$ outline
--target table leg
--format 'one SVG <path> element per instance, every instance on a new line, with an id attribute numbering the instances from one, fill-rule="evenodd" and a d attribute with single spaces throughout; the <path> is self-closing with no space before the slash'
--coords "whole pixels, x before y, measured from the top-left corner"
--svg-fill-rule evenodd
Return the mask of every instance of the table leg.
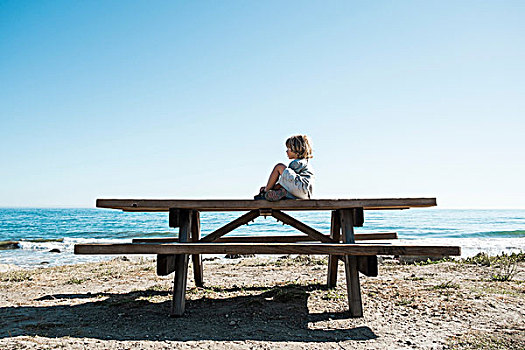
<path id="1" fill-rule="evenodd" d="M 338 256 L 333 255 L 329 255 L 328 259 L 328 263 L 327 284 L 328 288 L 335 288 L 337 284 Z M 341 231 L 340 219 L 338 211 L 332 211 L 331 220 L 331 224 L 330 237 L 334 240 L 338 242 L 340 241 Z"/>
<path id="2" fill-rule="evenodd" d="M 195 285 L 198 287 L 203 287 L 203 277 L 202 256 L 199 254 L 192 255 L 192 260 L 193 264 Z M 200 214 L 196 209 L 193 213 L 192 223 L 191 230 L 191 236 L 192 242 L 198 242 L 200 239 Z"/>
<path id="3" fill-rule="evenodd" d="M 356 317 L 362 317 L 363 315 L 358 266 L 357 261 L 357 257 L 353 256 L 345 256 L 344 258 L 347 288 L 349 307 L 351 316 Z M 343 236 L 343 242 L 347 244 L 355 243 L 354 230 L 354 215 L 355 217 L 354 209 L 344 209 L 340 211 L 341 225 Z"/>
<path id="4" fill-rule="evenodd" d="M 173 297 L 170 316 L 180 316 L 184 313 L 185 307 L 185 294 L 187 281 L 188 261 L 188 254 L 178 254 L 175 258 L 175 271 L 173 293 Z M 189 241 L 192 223 L 192 210 L 180 210 L 180 219 L 179 242 L 183 243 Z"/>

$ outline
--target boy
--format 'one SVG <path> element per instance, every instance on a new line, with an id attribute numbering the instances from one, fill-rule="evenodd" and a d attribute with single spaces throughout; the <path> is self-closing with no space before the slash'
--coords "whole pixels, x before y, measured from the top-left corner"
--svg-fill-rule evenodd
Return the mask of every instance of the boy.
<path id="1" fill-rule="evenodd" d="M 307 135 L 296 135 L 288 138 L 285 143 L 287 148 L 286 152 L 289 159 L 293 159 L 287 167 L 281 163 L 277 164 L 271 173 L 266 186 L 261 187 L 259 195 L 255 196 L 254 199 L 265 199 L 269 201 L 277 201 L 285 198 L 298 199 L 310 199 L 312 194 L 314 179 L 314 175 L 313 170 L 308 160 L 313 157 L 312 152 L 311 141 Z"/>

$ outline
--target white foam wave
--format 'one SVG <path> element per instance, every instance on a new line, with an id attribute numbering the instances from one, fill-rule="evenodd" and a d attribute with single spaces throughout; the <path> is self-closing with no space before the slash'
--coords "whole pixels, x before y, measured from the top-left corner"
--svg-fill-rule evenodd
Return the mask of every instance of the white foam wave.
<path id="1" fill-rule="evenodd" d="M 21 249 L 5 250 L 0 252 L 0 264 L 12 264 L 20 267 L 53 266 L 65 265 L 85 262 L 100 261 L 111 259 L 116 257 L 116 255 L 75 255 L 73 251 L 75 244 L 88 243 L 131 243 L 131 239 L 104 239 L 82 238 L 66 238 L 61 242 L 34 242 L 24 241 L 20 242 Z M 471 257 L 481 252 L 493 255 L 504 253 L 521 252 L 525 252 L 525 237 L 520 238 L 438 238 L 400 239 L 394 244 L 433 245 L 456 245 L 462 248 L 461 258 Z M 50 253 L 51 249 L 57 249 L 62 253 Z M 144 255 L 144 257 L 154 257 L 154 255 Z M 383 243 L 379 241 L 372 241 L 372 243 Z M 385 241 L 384 243 L 394 243 L 391 241 Z M 217 257 L 224 257 L 224 255 L 217 255 Z M 207 258 L 213 257 L 206 254 Z M 229 260 L 222 260 L 226 262 Z"/>
<path id="2" fill-rule="evenodd" d="M 131 243 L 131 239 L 103 239 L 81 238 L 64 238 L 62 242 L 54 241 L 42 242 L 20 241 L 19 245 L 21 249 L 26 250 L 48 251 L 53 249 L 57 249 L 63 252 L 73 252 L 74 246 L 76 244 L 99 243 Z"/>

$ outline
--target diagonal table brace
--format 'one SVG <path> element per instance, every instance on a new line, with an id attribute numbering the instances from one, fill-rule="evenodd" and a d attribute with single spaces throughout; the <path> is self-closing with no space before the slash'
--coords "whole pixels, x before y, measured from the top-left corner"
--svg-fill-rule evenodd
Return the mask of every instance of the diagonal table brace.
<path id="1" fill-rule="evenodd" d="M 317 241 L 320 241 L 324 243 L 339 243 L 339 242 L 327 236 L 305 224 L 279 210 L 272 210 L 271 215 L 280 221 L 293 227 L 302 232 L 306 234 L 313 239 Z"/>
<path id="2" fill-rule="evenodd" d="M 247 213 L 218 229 L 199 240 L 198 242 L 203 243 L 209 243 L 214 241 L 230 232 L 239 227 L 247 223 L 260 216 L 260 210 L 252 210 Z"/>

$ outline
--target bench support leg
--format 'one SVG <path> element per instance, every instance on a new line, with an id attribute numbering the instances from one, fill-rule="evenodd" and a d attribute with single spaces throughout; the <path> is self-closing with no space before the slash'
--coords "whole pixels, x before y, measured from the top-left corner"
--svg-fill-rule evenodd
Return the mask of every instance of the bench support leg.
<path id="1" fill-rule="evenodd" d="M 175 269 L 176 259 L 175 255 L 163 254 L 157 254 L 157 267 L 156 271 L 158 276 L 166 276 L 172 273 Z M 175 228 L 180 227 L 180 209 L 170 208 L 169 211 L 169 227 Z M 178 239 L 175 239 L 174 242 L 178 242 Z"/>
<path id="2" fill-rule="evenodd" d="M 373 277 L 377 277 L 378 275 L 378 261 L 377 256 L 373 255 L 375 256 L 358 256 L 357 259 L 358 268 L 359 272 L 360 272 L 366 276 Z"/>
<path id="3" fill-rule="evenodd" d="M 158 276 L 166 276 L 173 272 L 175 269 L 175 255 L 161 254 L 157 254 L 157 267 L 156 272 Z"/>
<path id="4" fill-rule="evenodd" d="M 173 297 L 170 315 L 173 316 L 180 316 L 184 313 L 185 307 L 185 295 L 187 279 L 188 263 L 188 254 L 178 254 L 175 258 L 175 271 L 173 293 Z M 192 223 L 192 210 L 180 210 L 180 221 L 179 242 L 184 243 L 189 241 Z"/>
<path id="5" fill-rule="evenodd" d="M 345 256 L 344 260 L 347 286 L 348 300 L 351 317 L 362 317 L 363 315 L 358 266 L 357 261 L 357 257 L 353 256 Z M 343 242 L 347 244 L 351 244 L 355 243 L 354 230 L 354 215 L 355 217 L 354 209 L 344 209 L 340 211 L 341 226 L 343 235 Z"/>
<path id="6" fill-rule="evenodd" d="M 198 287 L 203 287 L 203 277 L 202 256 L 199 254 L 193 254 L 192 257 L 195 285 Z M 191 240 L 194 242 L 198 242 L 200 239 L 200 213 L 197 211 L 193 211 L 192 223 L 191 230 Z"/>
<path id="7" fill-rule="evenodd" d="M 338 256 L 329 255 L 328 259 L 328 263 L 327 284 L 328 288 L 335 288 L 337 284 Z M 330 238 L 338 242 L 340 241 L 340 220 L 338 211 L 332 211 L 331 220 L 331 225 Z"/>

